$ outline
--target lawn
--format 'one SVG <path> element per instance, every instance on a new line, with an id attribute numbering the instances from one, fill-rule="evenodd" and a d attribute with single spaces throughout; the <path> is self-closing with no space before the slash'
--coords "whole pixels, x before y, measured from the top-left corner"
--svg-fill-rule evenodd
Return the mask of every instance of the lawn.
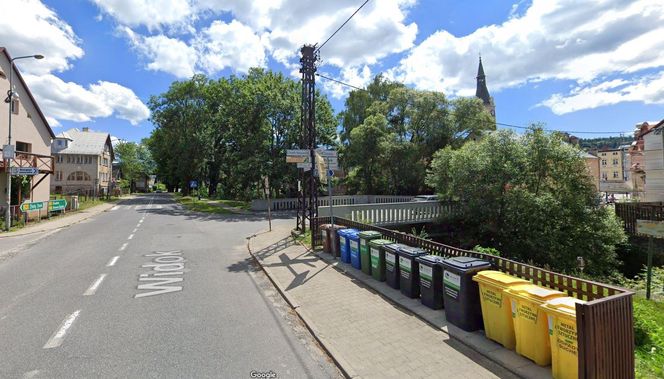
<path id="1" fill-rule="evenodd" d="M 220 200 L 216 200 L 216 202 L 218 202 L 227 206 L 233 207 L 245 210 L 249 210 L 250 208 L 250 203 L 245 201 L 233 200 L 226 200 L 222 199 Z"/>
<path id="2" fill-rule="evenodd" d="M 649 301 L 642 297 L 634 297 L 635 338 L 636 348 L 636 378 L 660 378 L 664 377 L 664 302 L 654 301 Z"/>
<path id="3" fill-rule="evenodd" d="M 214 204 L 216 202 L 205 199 L 198 200 L 193 197 L 189 196 L 183 196 L 178 193 L 174 194 L 174 198 L 179 204 L 183 205 L 186 209 L 191 211 L 208 213 L 217 214 L 232 214 L 233 212 L 222 207 Z"/>

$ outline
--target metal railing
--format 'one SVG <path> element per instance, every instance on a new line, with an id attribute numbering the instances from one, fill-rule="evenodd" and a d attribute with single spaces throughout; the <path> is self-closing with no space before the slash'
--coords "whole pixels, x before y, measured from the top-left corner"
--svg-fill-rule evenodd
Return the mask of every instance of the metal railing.
<path id="1" fill-rule="evenodd" d="M 341 205 L 367 204 L 374 203 L 387 203 L 408 202 L 412 200 L 413 196 L 385 195 L 346 195 L 342 196 L 332 196 L 332 206 Z M 278 198 L 276 199 L 271 199 L 271 210 L 275 211 L 284 210 L 295 210 L 298 206 L 298 198 Z M 266 199 L 255 199 L 251 201 L 250 209 L 254 211 L 266 211 L 268 207 L 268 203 Z M 329 201 L 328 197 L 320 196 L 318 202 L 319 207 L 329 206 Z"/>
<path id="2" fill-rule="evenodd" d="M 444 216 L 452 215 L 458 211 L 458 204 L 454 202 L 426 201 L 418 202 L 410 202 L 371 204 L 343 205 L 332 206 L 332 211 L 334 216 L 356 221 L 378 225 L 388 225 L 421 223 L 434 221 Z M 330 207 L 319 207 L 319 217 L 330 217 Z"/>
<path id="3" fill-rule="evenodd" d="M 576 304 L 579 378 L 634 378 L 634 341 L 632 300 L 633 292 L 626 289 L 554 272 L 530 265 L 497 256 L 466 250 L 421 238 L 408 234 L 358 222 L 348 219 L 335 217 L 335 224 L 351 227 L 361 230 L 374 230 L 380 232 L 386 239 L 425 249 L 431 254 L 450 257 L 455 256 L 471 256 L 491 262 L 495 269 L 530 281 L 535 284 L 557 290 L 587 302 Z M 329 217 L 319 217 L 314 221 L 312 231 L 313 245 L 321 245 L 319 225 L 331 222 Z"/>
<path id="4" fill-rule="evenodd" d="M 664 220 L 664 204 L 661 202 L 654 202 L 650 203 L 615 203 L 615 210 L 616 214 L 624 223 L 625 231 L 632 235 L 636 234 L 636 219 L 645 220 L 660 221 Z"/>

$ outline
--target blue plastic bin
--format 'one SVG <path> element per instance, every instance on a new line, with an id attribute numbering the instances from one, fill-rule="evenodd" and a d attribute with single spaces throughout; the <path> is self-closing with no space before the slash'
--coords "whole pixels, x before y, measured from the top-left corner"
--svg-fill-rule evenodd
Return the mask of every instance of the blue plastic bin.
<path id="1" fill-rule="evenodd" d="M 350 250 L 348 235 L 350 233 L 356 233 L 360 232 L 356 229 L 342 229 L 337 232 L 339 237 L 340 245 L 340 257 L 342 262 L 347 263 L 351 263 Z"/>
<path id="2" fill-rule="evenodd" d="M 355 230 L 347 233 L 347 240 L 349 241 L 350 261 L 353 267 L 357 269 L 361 269 L 360 241 L 359 235 L 359 231 Z"/>

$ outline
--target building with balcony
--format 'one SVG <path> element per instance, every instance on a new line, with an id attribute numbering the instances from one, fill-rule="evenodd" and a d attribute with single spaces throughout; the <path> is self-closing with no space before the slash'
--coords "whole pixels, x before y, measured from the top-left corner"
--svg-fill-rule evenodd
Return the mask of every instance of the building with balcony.
<path id="1" fill-rule="evenodd" d="M 4 146 L 8 140 L 8 127 L 7 122 L 10 110 L 12 114 L 12 143 L 15 147 L 16 154 L 14 159 L 3 159 L 0 164 L 0 210 L 4 212 L 7 202 L 7 167 L 35 168 L 38 174 L 26 176 L 12 176 L 11 201 L 12 206 L 27 200 L 35 202 L 40 201 L 48 201 L 50 196 L 50 185 L 54 164 L 51 154 L 51 142 L 55 136 L 47 120 L 17 67 L 13 65 L 12 71 L 13 83 L 15 93 L 11 105 L 0 101 L 0 140 Z M 4 99 L 10 88 L 10 68 L 11 56 L 5 48 L 0 47 L 0 92 Z"/>
<path id="2" fill-rule="evenodd" d="M 99 196 L 110 193 L 112 184 L 112 164 L 114 157 L 113 147 L 111 141 L 110 133 L 91 131 L 88 127 L 80 129 L 71 129 L 57 135 L 52 146 L 52 154 L 55 160 L 55 168 L 54 177 L 51 183 L 51 188 L 54 193 L 71 194 L 85 194 L 89 196 Z"/>

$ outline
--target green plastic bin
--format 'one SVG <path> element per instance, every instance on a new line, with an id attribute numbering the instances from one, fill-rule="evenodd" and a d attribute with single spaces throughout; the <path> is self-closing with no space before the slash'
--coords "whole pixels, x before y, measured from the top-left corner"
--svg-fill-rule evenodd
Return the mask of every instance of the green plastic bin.
<path id="1" fill-rule="evenodd" d="M 374 279 L 378 281 L 385 281 L 385 253 L 384 246 L 392 243 L 391 241 L 382 239 L 375 239 L 370 241 L 369 242 L 369 246 L 371 262 L 371 274 Z"/>
<path id="2" fill-rule="evenodd" d="M 369 247 L 369 241 L 382 238 L 381 233 L 374 231 L 363 231 L 358 234 L 360 241 L 360 249 L 361 269 L 366 275 L 371 275 L 371 261 Z"/>

